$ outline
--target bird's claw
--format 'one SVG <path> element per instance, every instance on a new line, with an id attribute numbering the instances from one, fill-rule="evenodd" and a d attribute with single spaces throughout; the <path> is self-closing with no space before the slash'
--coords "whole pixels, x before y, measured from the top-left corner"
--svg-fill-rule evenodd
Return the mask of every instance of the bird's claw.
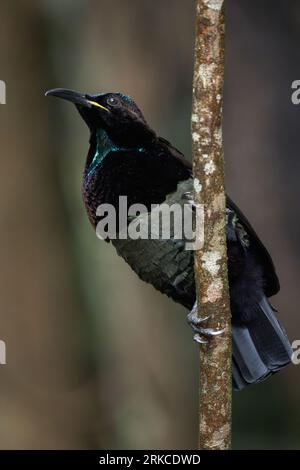
<path id="1" fill-rule="evenodd" d="M 210 316 L 202 317 L 204 318 L 199 318 L 197 314 L 197 303 L 195 303 L 192 309 L 187 316 L 187 320 L 189 324 L 195 332 L 195 334 L 193 338 L 197 343 L 204 344 L 208 343 L 207 339 L 212 337 L 221 335 L 226 329 L 203 328 L 199 325 L 204 322 L 210 318 Z"/>
<path id="2" fill-rule="evenodd" d="M 197 328 L 200 323 L 204 322 L 210 318 L 210 316 L 202 317 L 198 317 L 197 312 L 197 305 L 195 310 L 194 306 L 193 309 L 188 313 L 187 318 L 188 323 L 193 329 Z"/>
<path id="3" fill-rule="evenodd" d="M 220 335 L 226 330 L 224 329 L 218 329 L 208 328 L 204 328 L 198 327 L 200 328 L 196 328 L 193 330 L 200 334 L 204 336 L 211 337 Z"/>
<path id="4" fill-rule="evenodd" d="M 191 201 L 193 200 L 193 196 L 192 192 L 186 192 L 182 194 L 182 199 L 185 200 Z"/>
<path id="5" fill-rule="evenodd" d="M 182 194 L 182 200 L 186 201 L 189 206 L 194 210 L 196 206 L 196 204 L 193 198 L 193 196 L 192 192 L 186 192 Z"/>
<path id="6" fill-rule="evenodd" d="M 198 343 L 199 344 L 207 344 L 208 342 L 208 341 L 201 337 L 200 334 L 199 335 L 198 333 L 193 336 L 194 341 Z"/>

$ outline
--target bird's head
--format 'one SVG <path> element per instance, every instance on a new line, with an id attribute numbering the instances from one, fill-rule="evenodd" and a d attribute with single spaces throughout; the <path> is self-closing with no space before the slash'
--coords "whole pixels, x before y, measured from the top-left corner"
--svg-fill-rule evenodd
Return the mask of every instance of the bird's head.
<path id="1" fill-rule="evenodd" d="M 124 147 L 130 147 L 143 144 L 148 141 L 151 142 L 155 137 L 155 133 L 148 125 L 142 113 L 131 97 L 118 93 L 105 93 L 93 95 L 78 92 L 66 89 L 58 88 L 46 92 L 46 96 L 54 96 L 72 102 L 76 107 L 92 133 L 103 129 L 108 135 L 111 140 L 118 145 Z"/>

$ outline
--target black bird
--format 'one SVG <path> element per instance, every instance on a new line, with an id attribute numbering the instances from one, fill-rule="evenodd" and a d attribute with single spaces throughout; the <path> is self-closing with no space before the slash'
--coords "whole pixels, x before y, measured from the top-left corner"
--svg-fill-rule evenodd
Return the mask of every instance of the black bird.
<path id="1" fill-rule="evenodd" d="M 153 204 L 177 202 L 181 204 L 188 203 L 193 190 L 192 168 L 190 162 L 166 140 L 158 136 L 148 125 L 142 113 L 131 98 L 120 93 L 84 94 L 65 89 L 54 89 L 45 93 L 73 102 L 90 130 L 90 145 L 83 174 L 82 194 L 90 221 L 95 229 L 98 223 L 97 209 L 101 204 L 110 203 L 118 212 L 119 196 L 128 196 L 128 205 L 143 204 L 148 212 L 139 216 L 145 218 L 150 217 Z M 279 292 L 279 283 L 271 257 L 246 218 L 234 203 L 227 196 L 227 232 L 228 264 L 233 336 L 233 388 L 239 390 L 250 384 L 259 382 L 291 362 L 292 351 L 288 338 L 267 298 Z M 203 328 L 195 320 L 195 292 L 193 262 L 193 252 L 185 249 L 185 240 L 177 240 L 172 232 L 170 239 L 110 239 L 118 252 L 138 275 L 142 279 L 189 309 L 188 320 L 196 332 L 195 339 L 199 342 L 207 342 L 203 339 L 220 332 Z M 121 232 L 123 227 L 118 226 L 116 231 Z"/>

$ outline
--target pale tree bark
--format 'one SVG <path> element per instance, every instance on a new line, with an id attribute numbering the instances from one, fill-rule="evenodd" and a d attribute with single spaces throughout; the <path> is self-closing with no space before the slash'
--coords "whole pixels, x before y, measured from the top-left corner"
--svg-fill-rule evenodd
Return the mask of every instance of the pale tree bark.
<path id="1" fill-rule="evenodd" d="M 226 220 L 224 182 L 224 166 L 221 125 L 224 64 L 224 0 L 196 0 L 196 26 L 195 61 L 193 89 L 192 134 L 194 156 L 193 165 L 195 181 L 194 191 L 195 203 L 204 205 L 204 246 L 195 252 L 195 272 L 199 317 L 209 316 L 205 326 L 216 329 L 225 329 L 223 334 L 210 339 L 208 343 L 200 346 L 200 408 L 199 449 L 229 449 L 231 441 L 231 396 L 232 392 L 231 373 L 231 319 L 228 287 L 226 237 L 225 226 Z"/>

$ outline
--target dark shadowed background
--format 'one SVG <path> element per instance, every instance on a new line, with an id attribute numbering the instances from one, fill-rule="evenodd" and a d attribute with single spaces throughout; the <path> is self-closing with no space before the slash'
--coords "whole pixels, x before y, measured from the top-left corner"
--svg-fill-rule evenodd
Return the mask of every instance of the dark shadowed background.
<path id="1" fill-rule="evenodd" d="M 194 0 L 24 0 L 14 1 L 2 0 L 0 4 L 0 78 L 7 84 L 7 105 L 0 105 L 1 185 L 0 209 L 1 213 L 0 338 L 7 344 L 7 365 L 0 366 L 0 448 L 146 448 L 195 448 L 197 439 L 198 351 L 186 322 L 184 309 L 141 282 L 110 246 L 97 239 L 87 219 L 80 194 L 81 175 L 88 146 L 88 131 L 72 106 L 43 96 L 46 89 L 57 87 L 67 87 L 91 92 L 120 91 L 133 96 L 154 128 L 191 158 L 190 121 L 194 31 Z M 291 104 L 291 82 L 300 78 L 300 3 L 296 0 L 226 0 L 226 62 L 224 131 L 227 191 L 247 215 L 273 256 L 282 285 L 281 293 L 273 300 L 291 339 L 300 339 L 300 201 L 300 133 L 300 107 Z M 300 366 L 291 366 L 272 379 L 234 395 L 233 448 L 300 448 L 300 411 L 299 406 Z"/>

